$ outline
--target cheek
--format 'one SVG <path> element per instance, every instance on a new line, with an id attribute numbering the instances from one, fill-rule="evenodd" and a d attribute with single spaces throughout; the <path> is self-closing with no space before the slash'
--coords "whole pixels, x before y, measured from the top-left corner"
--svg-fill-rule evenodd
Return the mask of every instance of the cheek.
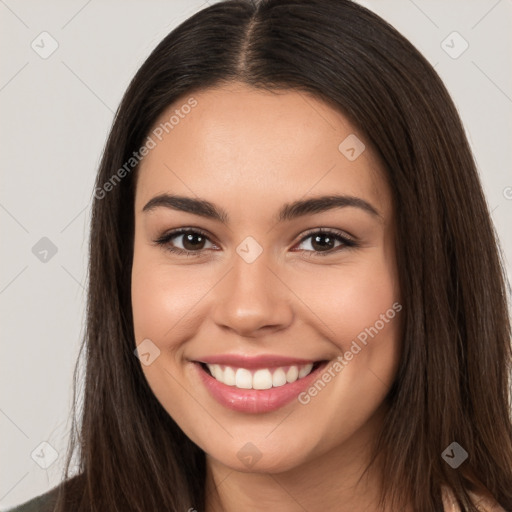
<path id="1" fill-rule="evenodd" d="M 379 333 L 379 339 L 399 337 L 396 331 L 399 305 L 399 297 L 396 272 L 392 261 L 387 261 L 377 250 L 374 256 L 359 261 L 326 269 L 321 266 L 296 279 L 294 289 L 308 307 L 315 315 L 316 320 L 311 316 L 311 321 L 322 330 L 326 338 L 332 342 L 343 352 L 350 349 L 352 340 L 358 339 L 364 344 L 365 340 L 377 339 L 375 328 Z"/>
<path id="2" fill-rule="evenodd" d="M 332 344 L 339 354 L 329 375 L 322 375 L 330 391 L 323 394 L 324 383 L 315 383 L 314 388 L 304 396 L 302 403 L 310 405 L 320 419 L 323 410 L 330 410 L 344 433 L 359 428 L 383 400 L 395 377 L 400 358 L 401 338 L 401 312 L 403 308 L 399 292 L 398 279 L 394 259 L 385 257 L 383 250 L 376 250 L 364 259 L 360 258 L 343 266 L 319 269 L 316 274 L 300 277 L 300 288 L 294 289 L 315 315 L 309 315 L 309 320 L 314 329 L 321 332 Z M 345 397 L 341 404 L 338 397 Z"/>
<path id="3" fill-rule="evenodd" d="M 385 258 L 375 256 L 364 262 L 360 261 L 351 268 L 347 265 L 335 272 L 333 268 L 329 275 L 319 272 L 315 284 L 314 293 L 311 289 L 312 279 L 304 280 L 297 294 L 304 298 L 315 315 L 311 320 L 340 353 L 331 366 L 300 398 L 300 403 L 304 405 L 302 421 L 314 416 L 319 429 L 324 429 L 327 433 L 323 436 L 322 449 L 329 449 L 341 439 L 347 439 L 365 424 L 382 403 L 395 377 L 400 358 L 401 336 L 401 312 L 403 308 L 398 290 L 397 277 L 393 263 L 388 265 Z M 309 292 L 306 281 L 310 283 Z"/>
<path id="4" fill-rule="evenodd" d="M 184 334 L 183 329 L 191 322 L 190 313 L 208 290 L 208 284 L 207 271 L 198 272 L 196 266 L 192 265 L 173 266 L 163 263 L 161 255 L 149 250 L 135 248 L 131 287 L 133 319 L 136 343 L 140 343 L 143 339 L 148 338 L 159 344 L 164 340 L 179 340 Z M 173 349 L 172 345 L 166 348 Z"/>
<path id="5" fill-rule="evenodd" d="M 143 339 L 148 338 L 155 342 L 163 338 L 165 333 L 169 329 L 178 313 L 175 308 L 178 296 L 178 286 L 169 287 L 161 277 L 162 273 L 158 267 L 147 267 L 139 257 L 138 266 L 134 260 L 134 266 L 132 274 L 132 305 L 135 336 L 136 342 L 140 343 Z"/>
<path id="6" fill-rule="evenodd" d="M 206 292 L 204 282 L 191 270 L 194 266 L 172 266 L 163 262 L 162 254 L 142 245 L 138 248 L 136 243 L 132 270 L 131 289 L 134 332 L 136 346 L 148 338 L 161 351 L 151 364 L 141 366 L 146 379 L 155 396 L 169 414 L 188 432 L 193 431 L 193 422 L 190 417 L 190 396 L 184 392 L 182 383 L 186 377 L 183 365 L 183 348 L 194 333 L 194 328 L 197 324 L 193 317 L 194 308 Z"/>

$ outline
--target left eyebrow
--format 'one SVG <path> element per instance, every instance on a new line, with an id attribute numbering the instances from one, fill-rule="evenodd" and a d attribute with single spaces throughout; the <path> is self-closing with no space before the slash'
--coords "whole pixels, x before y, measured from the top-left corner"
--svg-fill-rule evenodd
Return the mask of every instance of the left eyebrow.
<path id="1" fill-rule="evenodd" d="M 350 207 L 358 208 L 369 214 L 382 220 L 383 218 L 380 212 L 368 202 L 358 197 L 343 195 L 330 195 L 301 200 L 285 204 L 277 214 L 277 222 L 280 223 L 292 220 L 302 216 L 321 213 L 332 209 Z M 229 222 L 229 217 L 226 211 L 212 203 L 204 199 L 182 196 L 165 194 L 161 194 L 151 199 L 142 209 L 143 212 L 147 212 L 159 207 L 164 207 L 197 215 L 219 221 L 225 224 Z"/>

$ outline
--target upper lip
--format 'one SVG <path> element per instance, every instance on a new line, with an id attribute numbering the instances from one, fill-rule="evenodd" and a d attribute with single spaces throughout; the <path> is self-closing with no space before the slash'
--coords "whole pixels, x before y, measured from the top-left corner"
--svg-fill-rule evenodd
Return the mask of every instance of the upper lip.
<path id="1" fill-rule="evenodd" d="M 211 364 L 218 364 L 242 368 L 265 368 L 312 364 L 322 360 L 320 359 L 302 359 L 279 355 L 265 354 L 254 356 L 231 354 L 222 354 L 218 355 L 213 355 L 197 359 L 196 362 Z"/>

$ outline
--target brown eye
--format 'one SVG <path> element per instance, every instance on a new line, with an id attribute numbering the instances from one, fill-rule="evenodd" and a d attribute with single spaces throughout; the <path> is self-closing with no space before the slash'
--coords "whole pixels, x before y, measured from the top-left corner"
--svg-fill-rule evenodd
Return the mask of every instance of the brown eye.
<path id="1" fill-rule="evenodd" d="M 179 254 L 183 254 L 193 256 L 200 255 L 203 251 L 210 247 L 205 247 L 205 243 L 211 243 L 206 235 L 200 231 L 191 229 L 183 230 L 184 229 L 167 233 L 155 241 L 155 243 L 164 247 L 171 252 Z M 181 243 L 182 247 L 178 247 Z"/>
<path id="2" fill-rule="evenodd" d="M 312 253 L 315 255 L 324 255 L 331 254 L 347 247 L 356 247 L 357 243 L 352 239 L 343 234 L 328 230 L 317 230 L 302 238 L 302 239 L 299 245 L 303 244 L 307 240 L 312 239 L 306 246 L 309 245 L 311 249 L 308 248 L 304 249 L 297 249 L 307 252 Z"/>
<path id="3" fill-rule="evenodd" d="M 186 234 L 178 235 L 182 237 L 182 243 L 185 250 L 193 250 L 202 249 L 205 243 L 206 239 L 205 237 L 198 233 L 188 233 Z"/>

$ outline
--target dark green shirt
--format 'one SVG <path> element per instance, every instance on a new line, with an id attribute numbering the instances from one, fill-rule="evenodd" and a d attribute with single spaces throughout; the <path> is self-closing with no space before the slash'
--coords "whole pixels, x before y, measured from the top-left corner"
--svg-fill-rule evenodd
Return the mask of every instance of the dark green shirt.
<path id="1" fill-rule="evenodd" d="M 57 491 L 57 487 L 28 501 L 9 510 L 6 512 L 52 512 L 56 501 Z"/>

